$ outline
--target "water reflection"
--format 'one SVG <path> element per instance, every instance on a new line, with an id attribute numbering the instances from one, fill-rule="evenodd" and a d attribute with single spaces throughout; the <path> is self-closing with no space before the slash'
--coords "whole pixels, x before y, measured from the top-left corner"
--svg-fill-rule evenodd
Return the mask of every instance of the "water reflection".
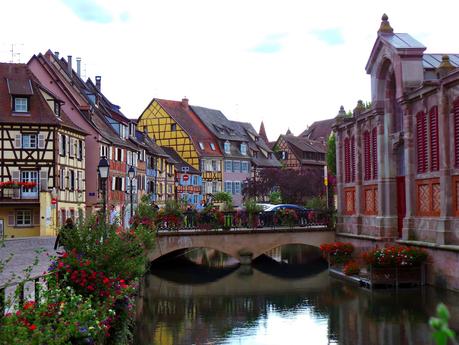
<path id="1" fill-rule="evenodd" d="M 139 303 L 135 344 L 187 344 L 248 344 L 252 345 L 289 344 L 391 345 L 432 344 L 427 323 L 428 317 L 433 314 L 437 303 L 441 300 L 448 305 L 452 314 L 453 328 L 459 329 L 459 305 L 458 294 L 440 292 L 431 288 L 394 292 L 370 293 L 329 278 L 327 271 L 318 273 L 313 264 L 303 266 L 303 270 L 313 272 L 303 276 L 286 278 L 270 274 L 268 264 L 261 270 L 255 265 L 250 271 L 243 267 L 209 268 L 211 279 L 195 278 L 206 274 L 206 270 L 195 263 L 191 265 L 167 266 L 168 277 L 159 277 L 157 272 L 146 277 Z M 217 277 L 215 273 L 219 270 L 225 272 Z M 282 259 L 276 262 L 281 266 Z"/>

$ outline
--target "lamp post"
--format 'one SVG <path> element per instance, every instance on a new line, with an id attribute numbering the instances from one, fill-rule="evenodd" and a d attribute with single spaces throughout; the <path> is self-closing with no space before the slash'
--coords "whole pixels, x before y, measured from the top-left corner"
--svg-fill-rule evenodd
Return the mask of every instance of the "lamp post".
<path id="1" fill-rule="evenodd" d="M 135 176 L 135 168 L 132 166 L 131 165 L 128 171 L 128 176 L 130 180 L 130 217 L 132 220 L 133 216 L 133 180 Z"/>
<path id="2" fill-rule="evenodd" d="M 179 182 L 177 176 L 175 179 L 174 185 L 175 189 L 174 192 L 175 200 L 177 203 L 178 199 L 178 190 Z"/>
<path id="3" fill-rule="evenodd" d="M 105 157 L 103 155 L 99 162 L 98 169 L 101 185 L 103 201 L 103 206 L 102 208 L 104 223 L 106 222 L 106 181 L 109 175 L 109 163 Z"/>

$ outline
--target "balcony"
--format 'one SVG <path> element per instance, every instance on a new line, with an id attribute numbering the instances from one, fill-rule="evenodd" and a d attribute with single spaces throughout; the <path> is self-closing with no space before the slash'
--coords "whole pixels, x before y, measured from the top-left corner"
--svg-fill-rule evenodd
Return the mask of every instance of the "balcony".
<path id="1" fill-rule="evenodd" d="M 21 188 L 2 188 L 0 191 L 0 198 L 1 204 L 23 204 L 27 203 L 30 204 L 34 204 L 39 203 L 39 194 L 38 190 L 31 192 L 30 191 L 26 192 Z M 29 188 L 25 190 L 30 190 Z"/>

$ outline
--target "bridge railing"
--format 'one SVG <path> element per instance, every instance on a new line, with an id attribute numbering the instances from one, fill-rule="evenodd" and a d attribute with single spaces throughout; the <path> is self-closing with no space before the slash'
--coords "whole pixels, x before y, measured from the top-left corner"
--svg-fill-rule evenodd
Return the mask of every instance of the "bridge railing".
<path id="1" fill-rule="evenodd" d="M 238 229 L 259 229 L 268 228 L 272 229 L 279 228 L 318 227 L 316 226 L 327 227 L 332 226 L 330 212 L 315 210 L 310 210 L 300 213 L 294 213 L 284 214 L 277 212 L 267 212 L 249 213 L 245 211 L 219 211 L 215 210 L 211 212 L 201 213 L 194 211 L 190 211 L 184 212 L 180 215 L 175 215 L 163 216 L 156 221 L 157 231 L 164 231 L 193 230 L 206 230 L 221 229 L 225 230 Z"/>

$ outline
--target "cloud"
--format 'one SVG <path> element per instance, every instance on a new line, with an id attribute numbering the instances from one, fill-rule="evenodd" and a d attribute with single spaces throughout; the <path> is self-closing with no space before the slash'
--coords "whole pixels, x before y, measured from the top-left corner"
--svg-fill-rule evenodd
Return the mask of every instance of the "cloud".
<path id="1" fill-rule="evenodd" d="M 113 20 L 111 13 L 101 6 L 97 4 L 94 0 L 63 0 L 63 3 L 71 9 L 78 17 L 84 21 L 100 23 L 105 24 L 112 22 Z"/>
<path id="2" fill-rule="evenodd" d="M 276 33 L 278 34 L 273 34 L 269 35 L 264 39 L 262 43 L 261 43 L 251 50 L 253 52 L 266 54 L 270 54 L 279 52 L 283 49 L 282 39 L 286 37 L 287 35 L 283 33 Z"/>
<path id="3" fill-rule="evenodd" d="M 330 45 L 339 45 L 344 43 L 344 40 L 340 29 L 336 28 L 328 28 L 330 29 L 319 30 L 313 31 L 312 34 L 318 38 L 320 40 Z"/>

